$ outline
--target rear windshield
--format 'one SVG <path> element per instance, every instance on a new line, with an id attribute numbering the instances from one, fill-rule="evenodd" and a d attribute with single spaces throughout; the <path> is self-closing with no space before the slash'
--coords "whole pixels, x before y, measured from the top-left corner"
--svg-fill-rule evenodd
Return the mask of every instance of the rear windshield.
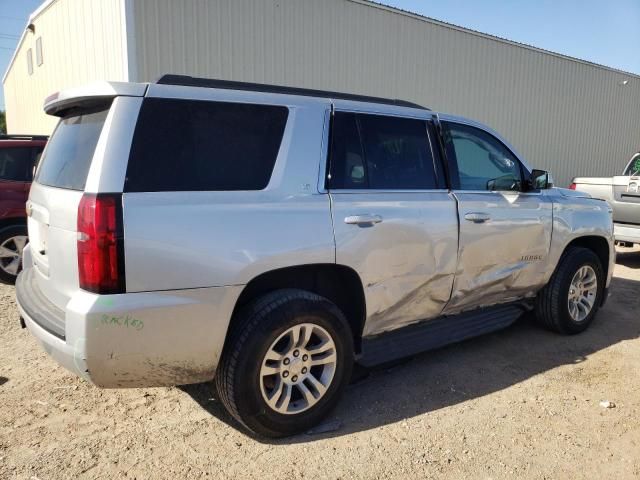
<path id="1" fill-rule="evenodd" d="M 125 192 L 201 191 L 263 190 L 269 182 L 279 150 L 288 115 L 288 107 L 205 101 L 147 98 L 143 102 L 136 127 L 129 160 L 125 185 Z"/>
<path id="2" fill-rule="evenodd" d="M 38 183 L 49 186 L 74 190 L 84 190 L 88 173 L 96 146 L 109 109 L 108 105 L 79 113 L 75 112 L 62 118 L 58 124 L 48 144 L 44 155 L 39 164 L 35 179 Z"/>

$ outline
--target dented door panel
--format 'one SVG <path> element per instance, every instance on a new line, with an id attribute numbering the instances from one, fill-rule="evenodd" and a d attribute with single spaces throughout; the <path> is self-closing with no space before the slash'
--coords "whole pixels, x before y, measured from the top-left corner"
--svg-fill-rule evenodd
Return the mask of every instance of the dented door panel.
<path id="1" fill-rule="evenodd" d="M 450 296 L 456 264 L 458 228 L 455 201 L 450 193 L 444 190 L 429 192 L 401 192 L 331 193 L 336 245 L 336 263 L 352 267 L 361 277 L 364 289 L 367 315 L 363 335 L 368 336 L 395 329 L 421 320 L 433 318 L 440 315 Z M 345 218 L 356 215 L 380 216 L 380 223 L 359 225 L 345 222 Z"/>
<path id="2" fill-rule="evenodd" d="M 547 262 L 552 232 L 552 202 L 545 196 L 515 192 L 480 192 L 458 191 L 454 193 L 458 201 L 458 210 L 460 222 L 460 242 L 458 263 L 451 300 L 443 312 L 451 314 L 472 308 L 500 303 L 534 295 L 545 282 L 548 266 Z"/>

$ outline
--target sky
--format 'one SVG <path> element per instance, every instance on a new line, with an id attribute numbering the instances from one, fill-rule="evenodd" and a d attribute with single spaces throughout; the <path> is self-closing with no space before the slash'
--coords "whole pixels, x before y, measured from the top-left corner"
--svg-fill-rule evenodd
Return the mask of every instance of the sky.
<path id="1" fill-rule="evenodd" d="M 382 3 L 471 29 L 633 73 L 640 74 L 640 0 L 383 0 Z M 0 76 L 4 75 L 21 34 L 26 25 L 28 15 L 41 4 L 43 0 L 0 0 Z M 0 91 L 0 110 L 4 109 L 4 96 Z"/>

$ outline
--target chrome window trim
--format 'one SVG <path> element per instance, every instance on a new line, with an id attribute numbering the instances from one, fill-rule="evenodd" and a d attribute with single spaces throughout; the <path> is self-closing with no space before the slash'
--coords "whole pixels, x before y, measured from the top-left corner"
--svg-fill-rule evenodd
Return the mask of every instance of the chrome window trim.
<path id="1" fill-rule="evenodd" d="M 329 191 L 326 187 L 330 149 L 330 132 L 331 118 L 333 110 L 332 108 L 327 108 L 324 115 L 323 134 L 319 167 L 317 189 L 320 194 L 325 194 Z"/>
<path id="2" fill-rule="evenodd" d="M 352 113 L 406 118 L 410 119 L 429 120 L 433 112 L 426 110 L 420 110 L 407 107 L 403 107 L 373 104 L 369 105 L 365 104 L 361 105 L 356 102 L 343 100 L 333 102 L 333 112 Z"/>
<path id="3" fill-rule="evenodd" d="M 494 191 L 486 190 L 469 190 L 455 189 L 450 191 L 455 194 L 465 194 L 463 193 L 472 194 L 488 194 L 495 195 L 499 194 L 502 195 L 506 194 L 519 195 L 536 196 L 540 196 L 542 192 L 538 191 L 526 192 L 510 190 L 492 190 Z"/>
<path id="4" fill-rule="evenodd" d="M 423 190 L 409 189 L 364 189 L 340 189 L 328 190 L 329 193 L 340 194 L 344 193 L 349 194 L 371 194 L 394 193 L 398 194 L 423 193 L 451 193 L 453 192 L 445 188 L 444 188 L 442 189 L 427 189 Z M 486 192 L 489 193 L 494 193 L 492 192 Z"/>

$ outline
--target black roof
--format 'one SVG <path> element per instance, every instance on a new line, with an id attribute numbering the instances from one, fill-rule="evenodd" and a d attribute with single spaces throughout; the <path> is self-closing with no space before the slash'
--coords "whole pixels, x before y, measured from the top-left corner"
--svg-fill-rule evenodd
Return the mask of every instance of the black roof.
<path id="1" fill-rule="evenodd" d="M 188 76 L 169 74 L 165 74 L 157 80 L 156 84 L 188 86 L 223 89 L 262 92 L 314 97 L 338 99 L 383 104 L 427 110 L 431 110 L 415 103 L 402 100 L 367 96 L 336 92 L 303 88 L 233 81 L 225 80 L 200 78 Z"/>

